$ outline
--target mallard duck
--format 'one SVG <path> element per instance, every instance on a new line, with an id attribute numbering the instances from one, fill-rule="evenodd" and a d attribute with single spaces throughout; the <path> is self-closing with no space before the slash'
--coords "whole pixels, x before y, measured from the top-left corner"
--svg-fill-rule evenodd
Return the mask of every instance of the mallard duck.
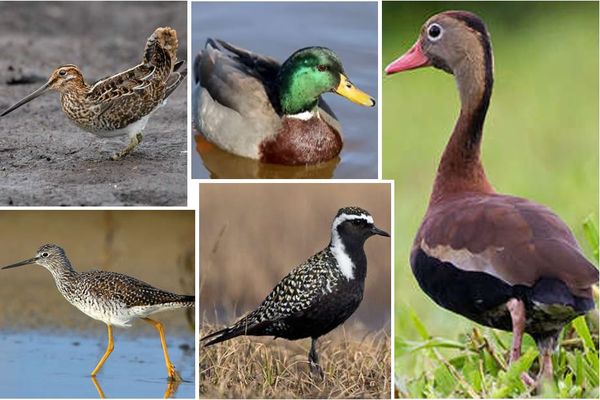
<path id="1" fill-rule="evenodd" d="M 32 93 L 0 113 L 1 118 L 23 105 L 52 90 L 60 93 L 62 110 L 70 120 L 80 128 L 102 138 L 107 138 L 128 135 L 130 144 L 123 150 L 113 155 L 112 159 L 117 160 L 129 154 L 142 140 L 142 132 L 151 114 L 164 104 L 167 98 L 180 84 L 188 73 L 184 70 L 177 72 L 184 62 L 178 61 L 176 55 L 178 44 L 176 31 L 168 27 L 156 29 L 147 41 L 142 61 L 135 67 L 98 81 L 91 85 L 87 84 L 80 69 L 76 65 L 68 64 L 60 66 L 53 71 L 47 83 Z"/>
<path id="2" fill-rule="evenodd" d="M 281 65 L 271 58 L 259 55 L 220 40 L 209 39 L 195 61 L 195 80 L 199 84 L 198 93 L 197 124 L 199 130 L 210 142 L 231 153 L 269 163 L 293 165 L 314 164 L 332 159 L 340 153 L 343 144 L 340 125 L 332 111 L 320 97 L 323 93 L 334 92 L 360 105 L 372 107 L 376 104 L 374 99 L 353 85 L 347 77 L 339 57 L 332 50 L 322 47 L 308 47 L 296 51 Z"/>

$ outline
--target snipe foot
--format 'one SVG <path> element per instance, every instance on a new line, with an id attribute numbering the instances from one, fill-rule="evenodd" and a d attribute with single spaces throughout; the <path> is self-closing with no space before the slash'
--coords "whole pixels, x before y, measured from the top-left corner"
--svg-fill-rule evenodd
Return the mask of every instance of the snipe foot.
<path id="1" fill-rule="evenodd" d="M 111 158 L 113 161 L 117 161 L 121 159 L 131 153 L 136 146 L 140 143 L 141 143 L 143 137 L 142 133 L 137 133 L 136 135 L 131 138 L 130 142 L 126 148 L 119 152 L 112 155 Z"/>

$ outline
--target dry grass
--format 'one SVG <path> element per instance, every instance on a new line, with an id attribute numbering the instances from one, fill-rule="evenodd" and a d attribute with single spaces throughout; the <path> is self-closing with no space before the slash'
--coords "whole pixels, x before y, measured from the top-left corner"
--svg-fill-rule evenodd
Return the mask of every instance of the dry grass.
<path id="1" fill-rule="evenodd" d="M 200 398 L 389 398 L 390 394 L 391 368 L 390 363 L 391 358 L 389 334 L 382 330 L 372 333 L 359 328 L 339 328 L 332 333 L 321 338 L 318 347 L 320 362 L 326 376 L 322 381 L 313 379 L 310 375 L 307 360 L 310 340 L 289 341 L 285 340 L 255 337 L 241 337 L 206 348 L 200 347 Z M 203 323 L 201 336 L 213 331 L 218 327 Z"/>

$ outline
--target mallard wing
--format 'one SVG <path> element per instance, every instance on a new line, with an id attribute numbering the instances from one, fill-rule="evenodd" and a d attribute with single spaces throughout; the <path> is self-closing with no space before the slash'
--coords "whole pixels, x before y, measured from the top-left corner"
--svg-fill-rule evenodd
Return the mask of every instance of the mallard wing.
<path id="1" fill-rule="evenodd" d="M 198 92 L 197 127 L 207 139 L 228 152 L 255 159 L 259 158 L 258 145 L 276 133 L 281 120 L 273 100 L 275 96 L 274 89 L 276 73 L 279 67 L 278 63 L 265 57 L 251 56 L 249 52 L 238 49 L 228 44 L 228 49 L 236 49 L 236 53 L 222 47 L 218 41 L 209 39 L 204 49 L 200 52 L 195 61 L 195 80 L 199 83 Z"/>
<path id="2" fill-rule="evenodd" d="M 280 65 L 275 60 L 255 54 L 220 40 L 208 39 L 205 47 L 196 58 L 195 65 L 195 78 L 197 83 L 209 93 L 213 100 L 230 109 L 240 113 L 251 113 L 257 109 L 262 110 L 266 113 L 271 113 L 278 108 L 276 99 L 276 83 L 277 75 Z"/>

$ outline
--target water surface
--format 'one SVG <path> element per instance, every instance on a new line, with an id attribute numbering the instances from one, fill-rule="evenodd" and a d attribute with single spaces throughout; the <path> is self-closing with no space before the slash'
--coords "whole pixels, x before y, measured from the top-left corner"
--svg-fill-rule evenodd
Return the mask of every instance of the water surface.
<path id="1" fill-rule="evenodd" d="M 99 326 L 97 334 L 89 332 L 47 332 L 32 330 L 0 332 L 0 396 L 6 398 L 98 398 L 100 389 L 107 398 L 162 398 L 168 392 L 172 398 L 194 398 L 194 333 L 184 336 L 169 335 L 167 326 L 167 343 L 171 360 L 184 381 L 177 386 L 169 385 L 159 337 L 150 335 L 138 336 L 140 331 L 132 331 L 125 333 L 122 329 L 114 328 L 115 347 L 113 352 L 104 365 L 96 378 L 96 383 L 89 375 L 105 351 L 107 341 L 106 330 Z"/>

